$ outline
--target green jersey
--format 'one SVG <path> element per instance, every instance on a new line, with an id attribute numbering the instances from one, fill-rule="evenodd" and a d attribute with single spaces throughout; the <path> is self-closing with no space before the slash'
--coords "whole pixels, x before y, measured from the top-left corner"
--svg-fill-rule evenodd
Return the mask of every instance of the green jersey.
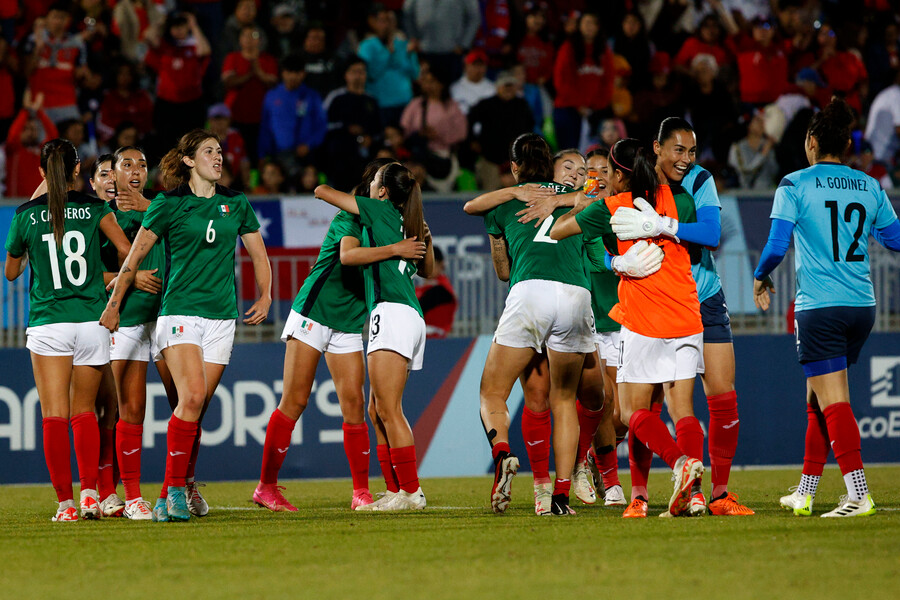
<path id="1" fill-rule="evenodd" d="M 367 306 L 370 313 L 379 302 L 390 302 L 408 305 L 422 315 L 421 307 L 415 293 L 412 277 L 417 271 L 416 264 L 398 259 L 390 259 L 367 265 L 364 269 L 365 294 Z M 403 225 L 403 217 L 388 199 L 383 201 L 366 197 L 356 196 L 360 220 L 363 227 L 363 246 L 371 248 L 393 244 L 404 240 L 406 236 Z"/>
<path id="2" fill-rule="evenodd" d="M 31 268 L 29 326 L 35 326 L 58 323 L 79 323 L 99 320 L 107 300 L 103 278 L 104 270 L 100 254 L 100 219 L 113 212 L 103 200 L 75 191 L 69 191 L 65 208 L 65 232 L 61 247 L 57 246 L 51 226 L 47 194 L 19 206 L 12 221 L 5 247 L 10 255 L 18 258 L 28 253 Z"/>
<path id="3" fill-rule="evenodd" d="M 134 326 L 154 321 L 157 317 L 160 309 L 162 294 L 152 294 L 132 287 L 125 293 L 120 315 L 120 327 Z M 144 270 L 158 269 L 154 276 L 164 280 L 165 276 L 165 243 L 161 238 L 151 249 L 138 268 Z M 137 211 L 123 211 L 113 208 L 118 222 L 129 241 L 133 243 L 140 227 L 145 213 Z M 101 253 L 106 270 L 110 272 L 119 272 L 117 252 L 112 244 L 107 241 L 101 248 Z"/>
<path id="4" fill-rule="evenodd" d="M 618 289 L 619 278 L 616 274 L 608 270 L 605 265 L 605 249 L 600 239 L 589 240 L 585 239 L 584 244 L 588 262 L 592 308 L 594 316 L 596 331 L 601 332 L 619 331 L 621 325 L 609 317 L 608 313 L 618 301 Z"/>
<path id="5" fill-rule="evenodd" d="M 536 229 L 532 223 L 525 224 L 519 223 L 516 213 L 522 209 L 522 203 L 512 200 L 493 208 L 484 218 L 488 233 L 497 236 L 503 235 L 507 242 L 511 260 L 510 287 L 521 281 L 534 279 L 556 281 L 585 288 L 589 287 L 584 262 L 582 236 L 575 236 L 559 241 L 551 239 L 548 233 L 554 221 L 572 209 L 566 207 L 557 209 Z M 539 183 L 543 187 L 553 189 L 559 194 L 572 192 L 567 186 L 555 183 Z"/>
<path id="6" fill-rule="evenodd" d="M 166 271 L 160 315 L 196 316 L 209 319 L 233 319 L 238 317 L 235 284 L 235 245 L 237 237 L 259 230 L 260 225 L 249 202 L 244 194 L 217 185 L 211 198 L 196 197 L 187 184 L 158 195 L 143 218 L 142 226 L 156 234 L 165 244 Z"/>
<path id="7" fill-rule="evenodd" d="M 340 244 L 343 237 L 353 237 L 362 240 L 362 228 L 358 217 L 341 210 L 333 219 L 323 242 L 316 262 L 302 286 L 292 306 L 294 311 L 332 329 L 347 333 L 361 333 L 367 313 L 362 273 L 361 268 L 343 266 L 340 261 Z"/>

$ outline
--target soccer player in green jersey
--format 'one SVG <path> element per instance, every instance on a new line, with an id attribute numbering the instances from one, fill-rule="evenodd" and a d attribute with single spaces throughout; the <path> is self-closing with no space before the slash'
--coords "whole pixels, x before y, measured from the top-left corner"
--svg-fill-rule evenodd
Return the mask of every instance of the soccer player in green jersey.
<path id="1" fill-rule="evenodd" d="M 152 510 L 154 519 L 187 521 L 193 513 L 201 517 L 209 508 L 194 487 L 187 489 L 199 444 L 199 423 L 231 356 L 237 311 L 234 277 L 234 244 L 239 236 L 250 254 L 260 297 L 245 314 L 244 323 L 256 325 L 265 321 L 271 302 L 271 271 L 257 219 L 245 195 L 217 185 L 222 175 L 222 151 L 218 138 L 210 132 L 198 129 L 185 134 L 160 163 L 166 183 L 177 187 L 155 198 L 145 216 L 101 318 L 101 323 L 114 333 L 118 328 L 125 293 L 134 282 L 136 271 L 158 240 L 164 237 L 170 266 L 154 336 L 159 353 L 168 365 L 177 391 L 178 403 L 169 422 L 167 438 L 166 499 L 160 498 Z"/>
<path id="2" fill-rule="evenodd" d="M 359 216 L 363 229 L 363 242 L 365 249 L 376 250 L 381 254 L 380 260 L 364 267 L 365 296 L 369 312 L 369 341 L 367 349 L 370 382 L 377 414 L 384 426 L 391 460 L 400 490 L 383 502 L 360 506 L 361 510 L 392 510 L 423 509 L 427 503 L 418 480 L 413 433 L 402 411 L 402 397 L 409 371 L 422 369 L 425 341 L 425 324 L 411 277 L 417 272 L 424 277 L 430 276 L 433 266 L 433 253 L 430 233 L 424 221 L 420 189 L 411 172 L 399 163 L 391 163 L 380 168 L 370 186 L 369 197 L 353 196 L 322 185 L 316 189 L 316 196 L 349 213 Z M 409 238 L 426 243 L 425 255 L 416 262 L 398 259 L 396 251 L 390 246 Z M 342 247 L 341 260 L 343 264 L 360 264 L 358 254 Z"/>
<path id="3" fill-rule="evenodd" d="M 45 178 L 35 197 L 18 208 L 12 222 L 6 244 L 5 276 L 11 281 L 21 275 L 29 261 L 31 265 L 30 306 L 26 345 L 31 353 L 35 381 L 40 399 L 45 458 L 59 502 L 54 521 L 77 521 L 78 517 L 73 498 L 70 453 L 69 426 L 71 422 L 81 485 L 81 518 L 100 518 L 99 498 L 96 491 L 100 442 L 98 424 L 94 409 L 103 366 L 109 363 L 109 335 L 97 322 L 102 311 L 105 297 L 99 235 L 101 231 L 116 247 L 121 261 L 128 251 L 128 242 L 108 207 L 100 200 L 72 190 L 80 168 L 76 148 L 66 140 L 56 139 L 46 143 L 41 150 L 41 175 Z"/>

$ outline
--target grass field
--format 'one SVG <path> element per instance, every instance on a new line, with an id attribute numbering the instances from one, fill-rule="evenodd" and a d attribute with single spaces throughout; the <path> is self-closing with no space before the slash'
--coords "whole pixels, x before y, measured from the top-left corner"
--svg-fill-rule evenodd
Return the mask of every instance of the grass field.
<path id="1" fill-rule="evenodd" d="M 349 481 L 287 482 L 287 497 L 301 509 L 296 513 L 273 514 L 250 503 L 254 482 L 209 484 L 203 491 L 211 506 L 210 516 L 180 525 L 110 519 L 98 522 L 50 523 L 56 505 L 50 485 L 0 487 L 0 566 L 3 598 L 61 598 L 65 596 L 104 598 L 310 598 L 497 599 L 581 597 L 637 598 L 900 598 L 900 466 L 867 469 L 870 485 L 881 511 L 875 517 L 852 519 L 800 518 L 778 508 L 778 497 L 798 481 L 798 471 L 740 471 L 733 473 L 731 488 L 758 513 L 755 517 L 658 519 L 671 486 L 665 472 L 651 474 L 651 518 L 638 521 L 620 519 L 621 511 L 573 502 L 578 514 L 572 518 L 536 517 L 533 513 L 530 475 L 521 473 L 513 484 L 513 503 L 506 515 L 492 515 L 488 502 L 490 478 L 422 480 L 429 505 L 425 512 L 398 514 L 351 513 Z M 817 514 L 834 507 L 844 488 L 839 472 L 828 468 L 819 489 Z M 145 494 L 159 486 L 146 484 Z"/>

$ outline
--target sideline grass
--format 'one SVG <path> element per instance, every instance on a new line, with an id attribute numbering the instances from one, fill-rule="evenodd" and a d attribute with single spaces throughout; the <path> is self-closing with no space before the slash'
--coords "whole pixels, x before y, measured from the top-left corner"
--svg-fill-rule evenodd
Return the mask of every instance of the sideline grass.
<path id="1" fill-rule="evenodd" d="M 273 514 L 250 503 L 254 483 L 212 483 L 202 490 L 212 508 L 208 517 L 181 524 L 137 523 L 114 518 L 98 522 L 50 523 L 55 507 L 51 486 L 0 486 L 0 566 L 4 598 L 59 598 L 69 595 L 119 599 L 181 597 L 206 598 L 393 598 L 429 600 L 443 598 L 554 599 L 575 594 L 607 598 L 750 598 L 897 598 L 900 573 L 900 466 L 866 469 L 880 512 L 873 517 L 854 519 L 798 518 L 778 508 L 778 497 L 798 481 L 798 471 L 740 471 L 733 474 L 731 488 L 758 513 L 755 517 L 658 519 L 671 485 L 664 473 L 651 474 L 651 518 L 638 521 L 620 519 L 621 510 L 572 504 L 579 514 L 570 518 L 535 517 L 529 473 L 515 478 L 512 504 L 506 515 L 492 515 L 488 504 L 489 478 L 422 480 L 429 505 L 423 513 L 388 514 L 350 513 L 350 481 L 287 482 L 287 495 L 300 512 Z M 827 469 L 817 497 L 817 515 L 834 507 L 844 487 L 838 470 Z M 159 487 L 145 484 L 145 494 Z"/>

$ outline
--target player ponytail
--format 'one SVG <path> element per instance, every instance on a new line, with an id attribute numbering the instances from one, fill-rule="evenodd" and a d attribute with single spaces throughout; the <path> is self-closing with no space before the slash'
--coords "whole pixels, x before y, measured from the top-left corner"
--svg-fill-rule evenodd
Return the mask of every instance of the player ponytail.
<path id="1" fill-rule="evenodd" d="M 75 169 L 79 162 L 77 151 L 73 144 L 67 140 L 58 138 L 45 143 L 41 150 L 40 165 L 44 172 L 47 187 L 48 207 L 52 232 L 58 248 L 62 246 L 62 242 L 65 231 L 65 210 L 68 189 L 74 181 Z"/>
<path id="2" fill-rule="evenodd" d="M 639 140 L 632 138 L 627 138 L 617 142 L 610 151 L 609 157 L 611 178 L 615 171 L 621 172 L 624 180 L 633 198 L 644 197 L 654 208 L 659 183 L 654 164 L 647 155 L 647 151 Z"/>
<path id="3" fill-rule="evenodd" d="M 363 196 L 368 197 L 370 192 L 370 186 L 377 173 L 383 166 L 397 162 L 394 158 L 375 158 L 367 164 L 364 170 L 361 182 L 356 186 L 352 192 L 354 196 Z"/>
<path id="4" fill-rule="evenodd" d="M 518 183 L 539 182 L 549 182 L 553 180 L 553 161 L 548 143 L 539 135 L 534 133 L 526 133 L 518 136 L 511 145 L 509 154 L 511 162 L 516 163 L 518 170 L 516 174 Z"/>
<path id="5" fill-rule="evenodd" d="M 813 115 L 807 131 L 807 136 L 816 138 L 818 144 L 817 157 L 824 156 L 831 156 L 842 158 L 851 143 L 851 129 L 855 119 L 855 114 L 846 101 L 840 98 L 833 98 L 829 104 L 821 111 Z"/>
<path id="6" fill-rule="evenodd" d="M 662 145 L 678 131 L 684 131 L 693 132 L 694 130 L 691 124 L 686 120 L 680 117 L 666 117 L 661 123 L 658 131 L 657 140 L 660 145 Z"/>
<path id="7" fill-rule="evenodd" d="M 382 184 L 387 191 L 389 200 L 401 213 L 403 218 L 403 225 L 406 237 L 415 236 L 418 241 L 424 241 L 424 214 L 422 202 L 421 188 L 411 172 L 404 166 L 393 161 L 382 168 Z"/>
<path id="8" fill-rule="evenodd" d="M 184 161 L 185 157 L 193 159 L 202 144 L 211 138 L 220 143 L 218 136 L 210 131 L 202 129 L 194 129 L 181 137 L 176 147 L 169 151 L 159 163 L 164 185 L 168 190 L 189 183 L 192 169 Z"/>

